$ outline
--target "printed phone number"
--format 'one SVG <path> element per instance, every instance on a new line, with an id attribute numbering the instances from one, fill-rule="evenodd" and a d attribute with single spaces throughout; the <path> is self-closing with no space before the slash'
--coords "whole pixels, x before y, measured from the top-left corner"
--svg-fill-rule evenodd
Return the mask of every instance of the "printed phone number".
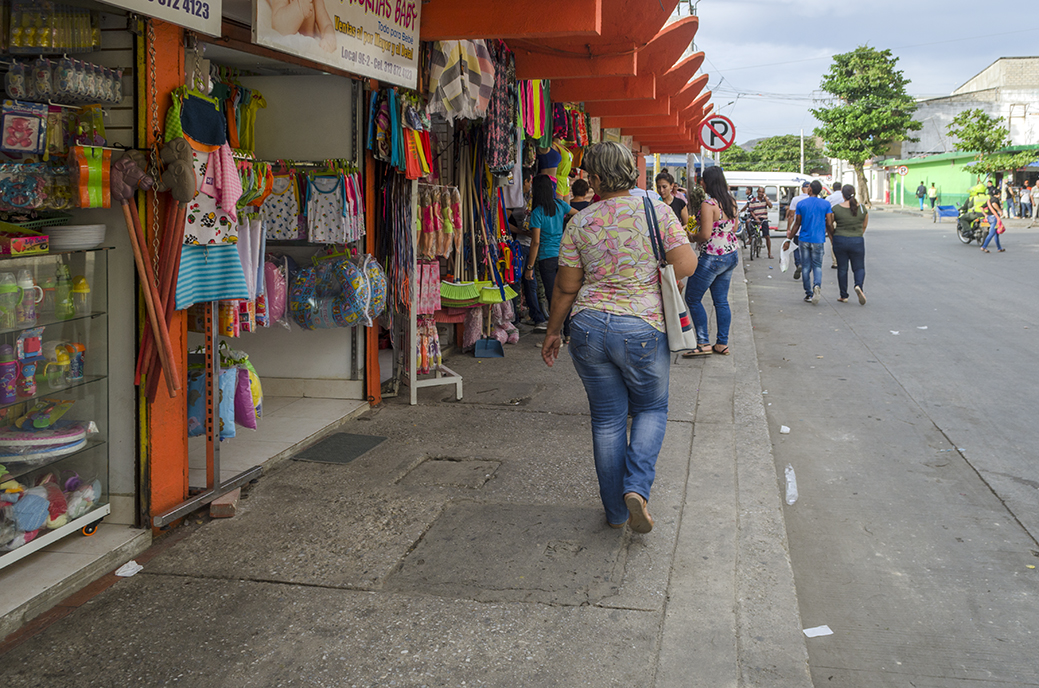
<path id="1" fill-rule="evenodd" d="M 207 20 L 210 16 L 210 10 L 209 3 L 202 0 L 150 0 L 148 1 L 173 10 L 181 10 L 192 16 Z"/>

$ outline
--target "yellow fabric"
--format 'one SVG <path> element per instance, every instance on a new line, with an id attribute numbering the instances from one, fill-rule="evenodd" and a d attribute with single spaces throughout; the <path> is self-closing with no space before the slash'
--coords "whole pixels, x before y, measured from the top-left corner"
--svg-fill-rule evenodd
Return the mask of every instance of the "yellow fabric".
<path id="1" fill-rule="evenodd" d="M 536 139 L 543 137 L 542 114 L 542 104 L 541 99 L 542 95 L 541 86 L 541 80 L 536 79 L 532 81 L 533 99 L 533 109 L 535 113 L 534 122 L 534 132 L 533 137 Z"/>
<path id="2" fill-rule="evenodd" d="M 561 155 L 561 160 L 557 167 L 557 179 L 556 192 L 559 197 L 564 198 L 570 194 L 570 185 L 569 174 L 572 167 L 573 153 L 565 146 L 559 143 L 556 147 Z"/>
<path id="3" fill-rule="evenodd" d="M 266 108 L 267 104 L 263 96 L 259 91 L 253 90 L 250 102 L 242 108 L 241 120 L 239 123 L 239 138 L 240 148 L 250 151 L 255 151 L 255 127 L 257 110 L 261 108 Z"/>

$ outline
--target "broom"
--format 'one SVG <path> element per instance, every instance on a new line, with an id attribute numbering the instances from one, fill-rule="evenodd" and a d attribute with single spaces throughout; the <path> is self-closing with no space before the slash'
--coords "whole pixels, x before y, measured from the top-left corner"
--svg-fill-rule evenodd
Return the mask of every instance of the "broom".
<path id="1" fill-rule="evenodd" d="M 451 306 L 461 307 L 472 306 L 479 302 L 481 291 L 474 282 L 465 282 L 463 273 L 465 269 L 463 251 L 455 251 L 455 276 L 453 281 L 441 281 L 441 302 Z M 462 233 L 464 225 L 455 229 Z M 473 231 L 470 221 L 468 231 Z M 468 212 L 465 219 L 469 218 Z"/>

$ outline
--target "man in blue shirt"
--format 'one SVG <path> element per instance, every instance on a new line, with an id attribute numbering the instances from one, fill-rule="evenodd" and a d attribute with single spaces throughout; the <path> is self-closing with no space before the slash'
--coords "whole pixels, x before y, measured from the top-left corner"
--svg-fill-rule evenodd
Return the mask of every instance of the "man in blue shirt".
<path id="1" fill-rule="evenodd" d="M 802 279 L 806 295 L 804 301 L 816 305 L 821 292 L 822 266 L 826 235 L 833 232 L 834 219 L 831 205 L 824 199 L 818 197 L 822 189 L 822 183 L 816 180 L 810 183 L 808 198 L 800 201 L 796 206 L 794 223 L 787 233 L 787 238 L 792 239 L 795 233 L 798 235 L 803 270 Z"/>

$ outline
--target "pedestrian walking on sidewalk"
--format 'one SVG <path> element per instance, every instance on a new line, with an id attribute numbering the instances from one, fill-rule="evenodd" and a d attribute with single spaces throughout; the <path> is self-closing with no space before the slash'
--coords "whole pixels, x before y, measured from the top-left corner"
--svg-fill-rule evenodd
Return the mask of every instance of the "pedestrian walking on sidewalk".
<path id="1" fill-rule="evenodd" d="M 692 237 L 700 246 L 696 271 L 687 284 L 685 296 L 696 331 L 698 346 L 693 350 L 683 354 L 684 359 L 709 354 L 729 355 L 728 339 L 731 316 L 728 295 L 732 275 L 738 262 L 738 244 L 735 234 L 738 214 L 737 203 L 730 193 L 721 167 L 710 167 L 703 173 L 703 182 L 707 197 L 701 206 L 699 231 Z M 717 327 L 715 346 L 710 346 L 709 321 L 701 300 L 710 289 L 715 311 Z"/>
<path id="2" fill-rule="evenodd" d="M 1023 218 L 1031 217 L 1032 211 L 1032 190 L 1029 182 L 1026 181 L 1020 192 L 1020 207 L 1021 211 L 1020 216 Z"/>
<path id="3" fill-rule="evenodd" d="M 938 192 L 936 188 L 935 183 L 932 182 L 928 190 L 928 198 L 929 198 L 932 210 L 936 209 L 935 208 Z"/>
<path id="4" fill-rule="evenodd" d="M 865 275 L 864 256 L 865 258 L 864 235 L 868 222 L 867 210 L 859 205 L 855 196 L 855 189 L 851 184 L 842 186 L 843 202 L 833 207 L 834 223 L 831 239 L 838 265 L 837 278 L 840 294 L 838 302 L 848 302 L 849 295 L 847 287 L 848 275 L 848 266 L 850 261 L 854 282 L 854 290 L 861 305 L 865 305 L 866 299 L 863 289 Z"/>
<path id="5" fill-rule="evenodd" d="M 924 200 L 927 194 L 927 189 L 923 181 L 921 181 L 916 191 L 916 195 L 918 199 L 919 203 L 919 208 L 921 212 L 924 210 Z"/>
<path id="6" fill-rule="evenodd" d="M 572 311 L 570 354 L 585 388 L 591 413 L 593 452 L 601 499 L 608 524 L 617 529 L 628 523 L 635 532 L 648 533 L 654 525 L 647 506 L 667 423 L 670 360 L 657 267 L 652 248 L 643 198 L 630 194 L 640 178 L 632 151 L 617 142 L 605 142 L 587 147 L 582 164 L 594 192 L 603 199 L 574 216 L 563 236 L 548 329 L 541 353 L 547 365 L 552 366 L 560 353 L 562 323 Z M 679 280 L 693 273 L 698 265 L 681 223 L 663 202 L 650 200 L 657 216 L 667 259 Z M 631 415 L 630 436 L 627 423 Z"/>
<path id="7" fill-rule="evenodd" d="M 806 293 L 805 302 L 816 304 L 821 293 L 822 265 L 826 235 L 832 231 L 833 221 L 833 213 L 830 204 L 824 199 L 818 197 L 822 189 L 822 183 L 817 180 L 810 183 L 809 198 L 799 202 L 796 207 L 794 223 L 786 237 L 792 239 L 795 234 L 799 237 L 802 268 L 802 283 Z"/>
<path id="8" fill-rule="evenodd" d="M 788 235 L 793 225 L 796 215 L 796 208 L 799 203 L 809 197 L 809 193 L 810 181 L 803 181 L 801 188 L 801 193 L 794 197 L 789 204 L 786 213 L 786 222 Z M 801 279 L 802 273 L 801 255 L 799 250 L 794 250 L 794 259 L 795 269 L 793 275 L 794 280 Z M 792 242 L 797 245 L 799 240 L 795 237 Z"/>
<path id="9" fill-rule="evenodd" d="M 998 195 L 989 196 L 989 200 L 985 206 L 985 211 L 989 225 L 989 232 L 982 245 L 980 250 L 986 253 L 990 252 L 987 247 L 994 237 L 996 246 L 998 252 L 1003 252 L 1006 250 L 1001 247 L 999 235 L 1002 227 L 1002 221 L 1000 218 L 1001 209 Z"/>
<path id="10" fill-rule="evenodd" d="M 549 308 L 551 310 L 558 265 L 558 254 L 566 218 L 576 213 L 568 204 L 556 197 L 556 186 L 548 175 L 540 173 L 534 177 L 532 184 L 532 208 L 528 222 L 531 234 L 531 241 L 523 274 L 523 278 L 532 279 L 535 266 L 544 285 Z M 563 331 L 564 337 L 570 337 L 569 320 L 566 320 Z"/>

